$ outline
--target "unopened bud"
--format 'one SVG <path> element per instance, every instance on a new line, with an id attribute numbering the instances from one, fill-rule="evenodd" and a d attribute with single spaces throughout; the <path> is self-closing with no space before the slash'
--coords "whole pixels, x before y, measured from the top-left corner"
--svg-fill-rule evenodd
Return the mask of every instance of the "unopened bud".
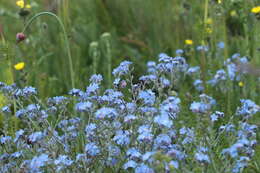
<path id="1" fill-rule="evenodd" d="M 17 43 L 18 43 L 26 39 L 26 35 L 23 33 L 17 33 L 16 36 Z"/>

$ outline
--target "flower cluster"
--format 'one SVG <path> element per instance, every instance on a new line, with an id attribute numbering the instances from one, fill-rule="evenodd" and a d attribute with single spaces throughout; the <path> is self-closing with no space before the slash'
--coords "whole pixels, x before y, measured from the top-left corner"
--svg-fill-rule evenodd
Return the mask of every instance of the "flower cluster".
<path id="1" fill-rule="evenodd" d="M 39 99 L 35 88 L 31 87 L 20 88 L 15 85 L 0 84 L 0 90 L 9 101 L 7 105 L 1 108 L 1 113 L 7 119 L 13 116 L 20 122 L 20 128 L 15 129 L 14 135 L 4 131 L 0 138 L 0 172 L 68 172 L 91 172 L 108 170 L 112 172 L 118 172 L 123 170 L 138 173 L 169 172 L 175 170 L 182 172 L 226 172 L 224 171 L 237 173 L 243 170 L 253 159 L 257 142 L 257 126 L 249 122 L 260 111 L 260 107 L 250 99 L 243 99 L 234 114 L 226 114 L 225 110 L 218 105 L 219 100 L 215 99 L 208 93 L 204 92 L 206 87 L 218 87 L 221 82 L 239 80 L 242 74 L 237 71 L 237 65 L 234 60 L 244 63 L 249 61 L 245 58 L 235 55 L 224 63 L 227 69 L 219 69 L 210 81 L 202 81 L 199 66 L 191 67 L 182 56 L 184 50 L 178 50 L 176 58 L 165 54 L 160 54 L 157 62 L 153 61 L 147 62 L 147 74 L 142 76 L 134 83 L 132 72 L 132 62 L 125 61 L 112 71 L 115 77 L 113 88 L 105 89 L 101 87 L 103 78 L 99 73 L 92 76 L 86 89 L 71 89 L 66 96 L 58 96 L 49 98 L 45 101 Z M 175 86 L 180 84 L 187 79 L 194 79 L 194 99 L 191 100 L 175 91 Z M 207 51 L 209 47 L 201 46 L 197 51 Z M 226 162 L 227 164 L 217 167 L 217 162 Z"/>

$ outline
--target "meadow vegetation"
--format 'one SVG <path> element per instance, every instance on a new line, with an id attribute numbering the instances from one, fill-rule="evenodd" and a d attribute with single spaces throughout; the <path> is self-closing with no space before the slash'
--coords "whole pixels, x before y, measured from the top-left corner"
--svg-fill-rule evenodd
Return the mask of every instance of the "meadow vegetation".
<path id="1" fill-rule="evenodd" d="M 0 173 L 13 172 L 37 173 L 44 172 L 126 172 L 144 173 L 171 172 L 218 172 L 222 173 L 260 172 L 260 158 L 259 133 L 260 117 L 260 2 L 256 0 L 138 0 L 79 0 L 75 1 L 63 0 L 24 0 L 12 1 L 0 0 L 0 156 Z"/>

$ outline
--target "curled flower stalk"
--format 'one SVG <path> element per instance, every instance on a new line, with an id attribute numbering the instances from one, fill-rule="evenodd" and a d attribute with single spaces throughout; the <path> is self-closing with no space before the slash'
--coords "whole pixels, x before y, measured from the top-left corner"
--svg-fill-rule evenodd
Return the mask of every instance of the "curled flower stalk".
<path id="1" fill-rule="evenodd" d="M 67 33 L 65 29 L 64 25 L 59 17 L 55 14 L 51 12 L 40 12 L 35 15 L 30 19 L 29 20 L 26 24 L 24 28 L 22 33 L 25 33 L 26 31 L 29 27 L 38 17 L 43 16 L 50 16 L 55 18 L 58 22 L 62 30 L 64 37 L 64 39 L 68 57 L 69 65 L 71 80 L 71 84 L 72 88 L 75 88 L 74 72 L 73 67 L 73 63 L 70 48 L 69 41 L 67 35 Z"/>

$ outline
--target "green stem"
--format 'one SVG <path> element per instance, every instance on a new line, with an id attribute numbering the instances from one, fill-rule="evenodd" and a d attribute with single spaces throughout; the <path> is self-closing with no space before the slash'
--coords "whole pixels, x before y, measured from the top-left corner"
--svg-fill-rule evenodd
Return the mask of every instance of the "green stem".
<path id="1" fill-rule="evenodd" d="M 62 29 L 63 35 L 64 33 L 64 38 L 66 46 L 68 56 L 70 72 L 71 78 L 71 82 L 72 88 L 75 88 L 74 73 L 72 59 L 70 48 L 69 42 L 68 40 L 67 33 L 63 24 L 59 17 L 55 14 L 51 12 L 40 12 L 35 15 L 30 19 L 29 20 L 26 24 L 23 30 L 23 34 L 26 31 L 35 19 L 41 16 L 48 15 L 54 17 L 58 22 Z"/>

